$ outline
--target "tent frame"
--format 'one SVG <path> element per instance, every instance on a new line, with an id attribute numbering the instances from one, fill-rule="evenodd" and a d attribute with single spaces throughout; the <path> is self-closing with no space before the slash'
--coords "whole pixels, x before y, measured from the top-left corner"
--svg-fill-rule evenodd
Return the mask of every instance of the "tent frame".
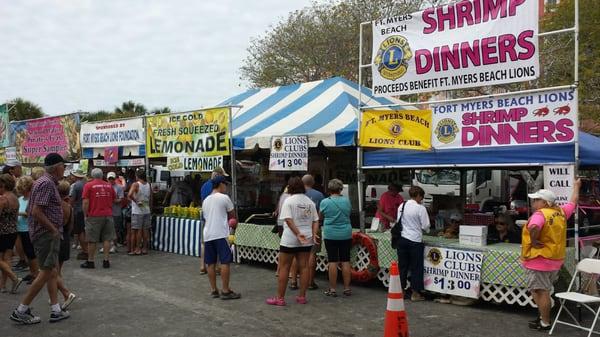
<path id="1" fill-rule="evenodd" d="M 359 95 L 357 111 L 358 129 L 358 140 L 360 138 L 362 111 L 367 109 L 388 108 L 412 105 L 447 103 L 475 99 L 496 97 L 551 90 L 572 88 L 578 94 L 579 78 L 579 0 L 574 0 L 574 26 L 569 28 L 539 33 L 536 36 L 541 37 L 566 33 L 572 33 L 574 38 L 574 74 L 573 83 L 569 85 L 508 92 L 500 94 L 486 95 L 474 97 L 465 97 L 456 99 L 452 99 L 432 101 L 424 101 L 386 105 L 368 106 L 362 104 L 362 95 L 363 69 L 372 69 L 373 63 L 372 59 L 367 63 L 363 63 L 363 44 L 364 38 L 363 29 L 367 26 L 371 25 L 373 21 L 363 22 L 360 24 L 359 35 L 358 75 Z M 357 144 L 357 164 L 358 192 L 360 227 L 361 231 L 365 232 L 364 193 L 364 186 L 365 178 L 363 174 L 363 169 L 370 168 L 384 168 L 382 167 L 363 167 L 363 149 Z M 580 158 L 579 157 L 579 127 L 577 125 L 574 140 L 575 174 L 578 175 Z M 579 246 L 578 242 L 579 236 L 579 211 L 577 206 L 574 216 L 575 224 L 575 251 L 577 260 L 579 260 Z M 509 166 L 516 166 L 512 164 Z"/>

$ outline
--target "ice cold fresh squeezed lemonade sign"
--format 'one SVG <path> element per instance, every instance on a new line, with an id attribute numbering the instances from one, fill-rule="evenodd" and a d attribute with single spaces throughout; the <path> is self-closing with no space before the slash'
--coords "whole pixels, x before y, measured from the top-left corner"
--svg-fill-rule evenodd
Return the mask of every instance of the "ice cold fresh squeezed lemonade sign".
<path id="1" fill-rule="evenodd" d="M 308 168 L 308 146 L 309 148 L 308 136 L 276 136 L 271 139 L 271 145 L 269 169 L 271 171 L 306 171 Z"/>
<path id="2" fill-rule="evenodd" d="M 390 96 L 509 83 L 536 79 L 539 75 L 538 34 L 538 0 L 464 0 L 410 14 L 373 21 L 372 25 L 373 37 L 372 71 L 373 75 L 373 92 L 375 96 Z"/>
<path id="3" fill-rule="evenodd" d="M 437 247 L 426 246 L 424 253 L 425 258 L 424 265 L 424 285 L 426 290 L 441 293 L 472 298 L 478 298 L 480 290 L 480 278 L 483 259 L 483 253 L 476 251 L 460 250 Z"/>
<path id="4" fill-rule="evenodd" d="M 578 125 L 577 96 L 576 92 L 571 90 L 550 91 L 512 96 L 507 96 L 432 106 L 433 116 L 433 126 L 432 143 L 434 148 L 458 148 L 504 146 L 561 143 L 569 143 L 574 141 Z"/>

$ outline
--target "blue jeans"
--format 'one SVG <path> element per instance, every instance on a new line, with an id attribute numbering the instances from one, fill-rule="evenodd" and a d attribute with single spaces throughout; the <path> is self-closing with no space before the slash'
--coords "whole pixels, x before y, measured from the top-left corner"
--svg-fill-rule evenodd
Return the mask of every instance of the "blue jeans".
<path id="1" fill-rule="evenodd" d="M 411 288 L 413 291 L 422 292 L 424 288 L 424 244 L 421 242 L 413 242 L 401 236 L 397 250 L 401 284 L 404 289 L 407 285 L 407 280 L 408 272 L 410 269 L 411 281 Z"/>

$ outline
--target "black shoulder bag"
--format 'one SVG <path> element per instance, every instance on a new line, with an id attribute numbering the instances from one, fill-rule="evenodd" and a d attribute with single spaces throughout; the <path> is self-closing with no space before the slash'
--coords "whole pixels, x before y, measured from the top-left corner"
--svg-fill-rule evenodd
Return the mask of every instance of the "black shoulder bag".
<path id="1" fill-rule="evenodd" d="M 395 226 L 391 229 L 391 237 L 392 235 L 391 244 L 392 248 L 397 249 L 398 247 L 401 236 L 402 228 L 403 230 L 402 224 L 402 220 L 404 213 L 406 202 L 404 202 L 402 206 L 400 218 L 399 219 Z"/>

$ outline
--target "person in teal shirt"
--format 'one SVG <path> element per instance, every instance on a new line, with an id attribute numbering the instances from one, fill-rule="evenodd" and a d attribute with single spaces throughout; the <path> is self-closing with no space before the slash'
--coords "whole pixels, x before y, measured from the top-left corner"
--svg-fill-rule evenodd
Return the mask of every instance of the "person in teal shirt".
<path id="1" fill-rule="evenodd" d="M 330 193 L 330 197 L 323 199 L 320 204 L 320 210 L 323 226 L 323 236 L 328 258 L 329 289 L 325 291 L 325 295 L 336 297 L 337 270 L 338 264 L 342 264 L 342 272 L 344 287 L 343 295 L 350 296 L 352 293 L 350 287 L 351 276 L 350 253 L 352 242 L 352 228 L 350 219 L 351 209 L 351 205 L 349 199 L 341 194 L 343 187 L 343 182 L 338 179 L 332 179 L 328 184 L 328 189 Z"/>

